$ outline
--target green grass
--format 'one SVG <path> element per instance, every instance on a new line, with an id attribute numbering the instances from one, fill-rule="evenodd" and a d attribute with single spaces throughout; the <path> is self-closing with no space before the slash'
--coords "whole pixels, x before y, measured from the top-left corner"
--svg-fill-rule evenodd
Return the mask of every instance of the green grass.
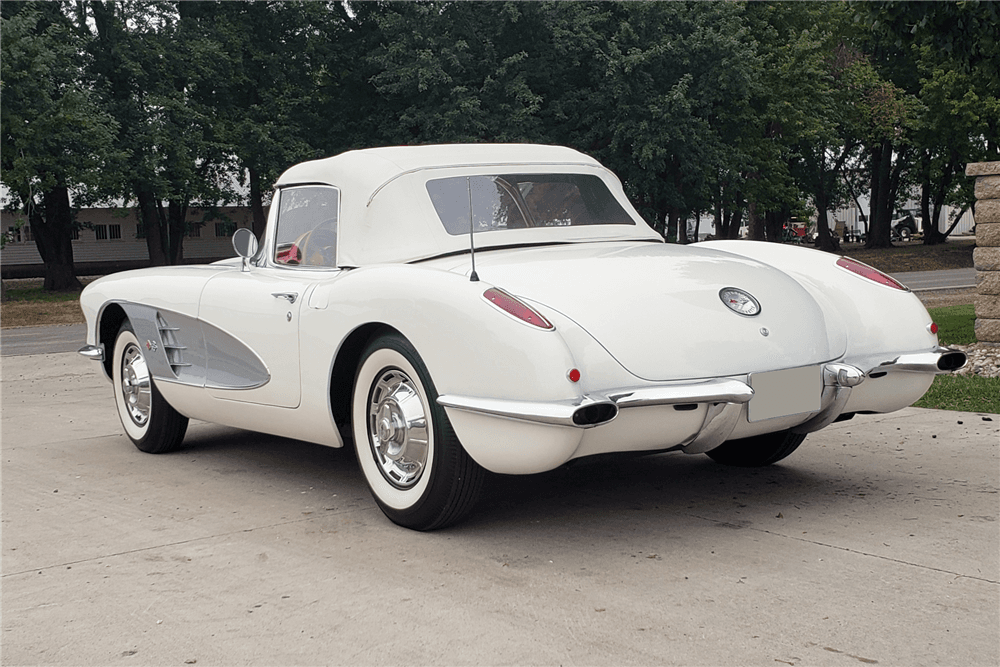
<path id="1" fill-rule="evenodd" d="M 7 287 L 4 296 L 5 301 L 14 301 L 48 303 L 74 301 L 78 301 L 80 297 L 80 291 L 53 292 L 48 292 L 42 289 L 42 283 L 39 279 L 36 284 L 35 282 L 21 284 Z"/>
<path id="2" fill-rule="evenodd" d="M 958 305 L 930 309 L 929 312 L 934 322 L 938 324 L 939 328 L 938 334 L 940 342 L 945 345 L 968 345 L 976 342 L 974 330 L 975 314 L 973 305 Z"/>
<path id="3" fill-rule="evenodd" d="M 1000 414 L 1000 378 L 988 378 L 977 376 L 942 375 L 936 377 L 930 389 L 914 406 L 924 408 L 996 414 Z"/>
<path id="4" fill-rule="evenodd" d="M 1000 414 L 1000 378 L 988 378 L 977 376 L 940 375 L 936 377 L 930 389 L 914 406 L 924 408 Z M 972 304 L 929 309 L 929 313 L 939 327 L 938 337 L 943 345 L 967 345 L 976 342 L 974 331 L 975 313 Z"/>

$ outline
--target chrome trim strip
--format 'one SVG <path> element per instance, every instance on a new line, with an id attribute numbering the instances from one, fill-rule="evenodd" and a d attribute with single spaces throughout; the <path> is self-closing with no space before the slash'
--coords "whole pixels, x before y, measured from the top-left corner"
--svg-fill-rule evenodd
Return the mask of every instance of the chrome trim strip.
<path id="1" fill-rule="evenodd" d="M 78 353 L 90 360 L 104 362 L 104 349 L 103 344 L 95 346 L 91 345 L 87 345 L 79 349 Z"/>

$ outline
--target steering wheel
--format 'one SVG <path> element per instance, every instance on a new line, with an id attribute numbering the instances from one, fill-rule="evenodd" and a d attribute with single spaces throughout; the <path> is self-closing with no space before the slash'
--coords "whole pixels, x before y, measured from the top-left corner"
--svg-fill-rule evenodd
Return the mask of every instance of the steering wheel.
<path id="1" fill-rule="evenodd" d="M 336 267 L 336 244 L 337 238 L 336 219 L 328 219 L 319 225 L 307 235 L 302 248 L 303 261 L 304 265 Z"/>

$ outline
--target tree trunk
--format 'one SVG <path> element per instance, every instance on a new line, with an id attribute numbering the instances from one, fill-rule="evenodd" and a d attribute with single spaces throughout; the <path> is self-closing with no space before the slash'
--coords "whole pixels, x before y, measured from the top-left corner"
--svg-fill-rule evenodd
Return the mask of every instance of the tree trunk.
<path id="1" fill-rule="evenodd" d="M 666 238 L 668 242 L 678 242 L 678 218 L 677 209 L 674 207 L 669 207 L 666 212 L 667 225 L 666 232 Z"/>
<path id="2" fill-rule="evenodd" d="M 145 187 L 137 186 L 137 196 L 139 207 L 140 219 L 144 229 L 150 263 L 153 266 L 164 266 L 170 264 L 164 247 L 161 220 L 160 207 L 153 192 Z"/>
<path id="3" fill-rule="evenodd" d="M 262 201 L 262 192 L 260 174 L 254 169 L 250 167 L 249 172 L 250 198 L 250 203 L 252 214 L 252 231 L 258 239 L 263 239 L 266 225 L 266 216 Z"/>
<path id="4" fill-rule="evenodd" d="M 884 141 L 871 149 L 872 164 L 871 169 L 871 195 L 868 238 L 865 247 L 870 249 L 892 247 L 891 240 L 891 217 L 895 196 L 891 191 L 892 151 L 892 144 L 888 141 Z"/>
<path id="5" fill-rule="evenodd" d="M 739 207 L 732 211 L 727 238 L 730 239 L 738 239 L 740 236 L 740 231 L 742 220 L 743 209 Z"/>
<path id="6" fill-rule="evenodd" d="M 813 193 L 814 201 L 817 211 L 817 238 L 814 245 L 819 249 L 830 252 L 838 252 L 841 250 L 839 240 L 833 237 L 830 230 L 828 213 L 829 207 L 829 196 L 826 187 L 825 175 L 821 174 L 817 182 L 818 184 L 817 190 Z"/>
<path id="7" fill-rule="evenodd" d="M 673 225 L 676 231 L 677 242 L 681 244 L 688 244 L 687 227 L 687 222 L 686 218 L 681 220 L 680 209 L 676 207 L 670 207 L 670 216 L 673 221 Z"/>
<path id="8" fill-rule="evenodd" d="M 66 291 L 83 289 L 75 274 L 72 243 L 72 236 L 74 221 L 67 186 L 58 186 L 43 195 L 42 207 L 38 207 L 32 198 L 28 200 L 28 219 L 38 252 L 42 259 L 45 269 L 43 288 L 46 291 Z"/>
<path id="9" fill-rule="evenodd" d="M 950 230 L 946 233 L 940 232 L 939 221 L 945 198 L 953 180 L 956 168 L 956 160 L 949 160 L 940 177 L 935 188 L 930 184 L 929 169 L 923 179 L 921 200 L 922 212 L 922 230 L 924 235 L 923 244 L 928 245 L 933 245 L 945 243 Z"/>
<path id="10" fill-rule="evenodd" d="M 765 240 L 765 232 L 763 220 L 758 213 L 758 206 L 756 201 L 750 201 L 747 206 L 748 216 L 748 238 L 752 240 L 757 240 L 761 241 Z"/>
<path id="11" fill-rule="evenodd" d="M 188 202 L 181 200 L 168 200 L 167 236 L 165 244 L 170 265 L 182 264 L 183 260 L 183 240 L 186 233 L 186 219 L 188 208 Z"/>

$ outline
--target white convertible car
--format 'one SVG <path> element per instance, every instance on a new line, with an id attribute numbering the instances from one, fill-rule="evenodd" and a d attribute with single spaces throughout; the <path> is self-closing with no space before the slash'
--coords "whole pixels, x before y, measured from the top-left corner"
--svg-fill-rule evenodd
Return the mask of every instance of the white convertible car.
<path id="1" fill-rule="evenodd" d="M 796 450 L 807 434 L 859 413 L 896 411 L 919 399 L 937 374 L 964 366 L 964 353 L 939 347 L 935 326 L 914 294 L 890 277 L 849 258 L 772 243 L 721 241 L 685 246 L 666 244 L 632 208 L 618 179 L 594 159 L 568 148 L 530 145 L 445 145 L 361 150 L 293 166 L 278 179 L 264 239 L 241 228 L 233 239 L 239 257 L 209 265 L 144 269 L 110 275 L 88 285 L 80 299 L 88 322 L 88 344 L 80 352 L 99 362 L 109 380 L 125 432 L 141 451 L 159 453 L 177 449 L 192 418 L 338 447 L 352 444 L 373 497 L 390 520 L 425 531 L 454 523 L 472 509 L 486 472 L 536 474 L 581 457 L 618 452 L 706 454 L 720 463 L 750 467 L 774 463 Z"/>

